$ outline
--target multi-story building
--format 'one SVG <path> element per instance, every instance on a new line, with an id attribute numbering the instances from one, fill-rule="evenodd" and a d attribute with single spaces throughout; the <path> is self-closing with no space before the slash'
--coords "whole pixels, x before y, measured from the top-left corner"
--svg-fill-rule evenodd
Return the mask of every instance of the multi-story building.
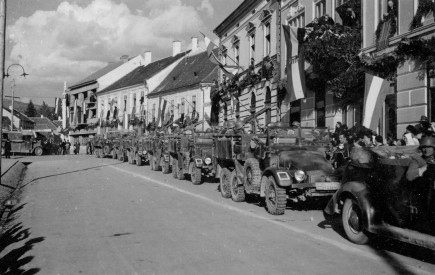
<path id="1" fill-rule="evenodd" d="M 118 129 L 130 129 L 137 128 L 144 129 L 152 119 L 152 112 L 147 108 L 148 104 L 148 93 L 156 88 L 167 76 L 188 52 L 180 53 L 180 41 L 173 41 L 173 55 L 154 62 L 151 59 L 151 52 L 147 52 L 145 64 L 137 68 L 114 83 L 98 93 L 98 103 L 101 107 L 101 111 L 104 116 L 103 119 L 108 121 L 118 120 Z"/>
<path id="2" fill-rule="evenodd" d="M 80 143 L 85 142 L 81 139 L 97 134 L 95 130 L 89 131 L 83 129 L 90 124 L 96 124 L 105 106 L 99 106 L 97 102 L 98 92 L 104 89 L 110 85 L 146 62 L 145 57 L 141 54 L 131 58 L 126 55 L 122 56 L 120 61 L 116 62 L 110 63 L 105 67 L 90 75 L 81 81 L 69 87 L 68 88 L 65 93 L 64 106 L 66 106 L 66 116 L 69 120 L 69 127 L 76 130 L 74 132 L 70 132 L 70 136 L 78 138 Z"/>
<path id="3" fill-rule="evenodd" d="M 211 108 L 210 93 L 215 80 L 218 78 L 217 71 L 217 65 L 211 62 L 206 51 L 197 49 L 197 39 L 193 37 L 192 44 L 192 51 L 184 56 L 182 59 L 159 85 L 148 94 L 148 110 L 150 114 L 151 121 L 155 121 L 158 126 L 172 125 L 171 122 L 175 122 L 182 123 L 187 126 L 189 119 L 191 122 L 203 120 L 206 121 L 196 128 L 204 130 L 211 126 L 207 123 L 208 118 L 211 114 Z"/>
<path id="4" fill-rule="evenodd" d="M 300 100 L 290 103 L 285 101 L 284 90 L 280 85 L 286 77 L 286 45 L 281 25 L 288 25 L 303 28 L 315 18 L 319 18 L 327 14 L 334 20 L 340 23 L 341 19 L 336 11 L 337 7 L 343 4 L 344 0 L 299 0 L 265 1 L 257 0 L 255 1 L 245 1 L 222 22 L 214 31 L 220 39 L 220 46 L 223 50 L 221 54 L 222 63 L 229 65 L 236 65 L 240 66 L 242 77 L 249 72 L 248 68 L 253 65 L 257 74 L 260 74 L 261 81 L 242 90 L 240 98 L 240 105 L 234 108 L 240 112 L 233 112 L 232 117 L 228 116 L 228 107 L 224 106 L 221 115 L 221 120 L 228 118 L 242 119 L 267 105 L 271 105 L 271 111 L 267 111 L 258 118 L 260 126 L 270 122 L 283 121 L 289 122 L 298 121 L 304 126 L 326 126 L 333 128 L 336 122 L 343 119 L 342 112 L 334 108 L 333 95 L 326 94 L 315 96 L 313 91 L 307 90 L 305 99 Z M 260 71 L 269 58 L 274 65 L 273 77 L 266 77 Z"/>
<path id="5" fill-rule="evenodd" d="M 377 55 L 387 54 L 394 50 L 398 43 L 403 39 L 423 38 L 427 39 L 434 36 L 435 26 L 433 12 L 431 12 L 425 17 L 421 17 L 421 26 L 413 29 L 409 26 L 415 17 L 420 3 L 430 4 L 431 1 L 413 0 L 399 1 L 373 0 L 371 1 L 363 1 L 362 9 L 363 35 L 363 39 L 362 52 L 366 54 Z M 393 132 L 400 138 L 403 134 L 407 125 L 417 123 L 422 115 L 427 116 L 431 121 L 435 121 L 435 82 L 434 75 L 428 74 L 429 68 L 419 66 L 418 62 L 414 60 L 407 60 L 404 64 L 397 69 L 397 77 L 395 85 L 395 93 L 386 98 L 381 124 L 384 135 L 389 131 Z M 384 47 L 379 47 L 379 39 L 376 34 L 379 22 L 390 9 L 393 9 L 394 15 L 392 19 L 396 22 L 393 29 L 384 44 Z"/>

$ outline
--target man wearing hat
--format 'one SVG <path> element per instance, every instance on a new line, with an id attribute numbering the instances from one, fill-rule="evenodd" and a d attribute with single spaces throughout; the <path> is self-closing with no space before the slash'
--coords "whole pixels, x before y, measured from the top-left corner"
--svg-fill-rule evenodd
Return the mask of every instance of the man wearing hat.
<path id="1" fill-rule="evenodd" d="M 423 137 L 419 149 L 423 152 L 421 157 L 417 156 L 412 158 L 411 162 L 408 168 L 406 176 L 409 181 L 412 181 L 417 178 L 423 176 L 423 173 L 427 171 L 428 164 L 435 164 L 435 137 Z"/>
<path id="2" fill-rule="evenodd" d="M 427 116 L 423 115 L 422 115 L 420 119 L 420 123 L 416 124 L 415 127 L 419 134 L 420 132 L 424 138 L 425 135 L 426 136 L 434 136 L 434 132 L 429 121 Z"/>

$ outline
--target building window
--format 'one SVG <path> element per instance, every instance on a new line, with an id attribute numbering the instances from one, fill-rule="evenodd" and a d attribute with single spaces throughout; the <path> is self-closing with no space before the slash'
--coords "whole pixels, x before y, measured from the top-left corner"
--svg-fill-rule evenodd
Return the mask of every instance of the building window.
<path id="1" fill-rule="evenodd" d="M 255 60 L 255 32 L 251 32 L 249 35 L 249 42 L 250 46 L 249 50 L 250 60 Z"/>
<path id="2" fill-rule="evenodd" d="M 293 17 L 289 21 L 289 25 L 293 27 L 297 27 L 301 28 L 305 27 L 305 12 L 302 12 L 297 15 Z"/>
<path id="3" fill-rule="evenodd" d="M 251 92 L 251 102 L 250 111 L 251 113 L 255 113 L 256 109 L 256 96 L 254 92 Z"/>
<path id="4" fill-rule="evenodd" d="M 238 44 L 234 46 L 234 53 L 235 61 L 238 66 L 240 58 L 239 53 L 239 46 Z"/>
<path id="5" fill-rule="evenodd" d="M 271 91 L 269 87 L 267 85 L 266 89 L 265 98 L 265 102 L 264 102 L 266 107 L 269 106 L 270 108 L 271 104 Z M 268 125 L 271 121 L 271 109 L 269 109 L 266 111 L 265 118 L 265 125 Z"/>
<path id="6" fill-rule="evenodd" d="M 196 111 L 196 95 L 193 95 L 192 98 L 192 106 L 195 111 Z"/>
<path id="7" fill-rule="evenodd" d="M 270 56 L 271 50 L 271 38 L 270 31 L 271 33 L 270 23 L 266 23 L 264 27 L 264 56 Z"/>
<path id="8" fill-rule="evenodd" d="M 318 1 L 315 5 L 315 17 L 319 18 L 324 15 L 326 14 L 326 0 L 320 0 L 322 1 Z"/>

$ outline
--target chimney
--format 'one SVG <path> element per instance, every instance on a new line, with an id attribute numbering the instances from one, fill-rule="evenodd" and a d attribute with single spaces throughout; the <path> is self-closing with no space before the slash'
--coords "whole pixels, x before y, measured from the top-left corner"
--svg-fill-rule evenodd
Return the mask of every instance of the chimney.
<path id="1" fill-rule="evenodd" d="M 177 40 L 178 41 L 173 41 L 173 56 L 175 56 L 181 53 L 181 42 Z"/>
<path id="2" fill-rule="evenodd" d="M 120 58 L 120 60 L 124 63 L 125 63 L 129 60 L 129 56 L 127 55 L 122 55 Z"/>
<path id="3" fill-rule="evenodd" d="M 152 61 L 152 52 L 150 51 L 146 51 L 144 54 L 144 63 L 145 61 L 144 66 L 145 66 L 149 65 Z"/>
<path id="4" fill-rule="evenodd" d="M 196 52 L 198 49 L 198 38 L 196 37 L 192 37 L 192 52 Z"/>

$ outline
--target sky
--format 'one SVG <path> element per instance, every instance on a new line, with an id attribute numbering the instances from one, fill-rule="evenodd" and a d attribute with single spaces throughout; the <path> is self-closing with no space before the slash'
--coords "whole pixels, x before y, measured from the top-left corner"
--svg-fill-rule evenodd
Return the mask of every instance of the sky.
<path id="1" fill-rule="evenodd" d="M 235 8 L 241 4 L 242 0 L 7 0 L 6 68 L 12 64 L 20 64 L 29 75 L 22 78 L 22 69 L 18 66 L 11 66 L 8 72 L 10 76 L 4 81 L 5 95 L 11 95 L 12 78 L 15 80 L 14 92 L 20 101 L 27 102 L 31 99 L 34 103 L 39 104 L 43 101 L 52 106 L 54 105 L 54 97 L 60 97 L 66 80 L 67 86 L 73 85 L 109 63 L 118 61 L 122 55 L 136 56 L 147 51 L 151 51 L 153 61 L 172 55 L 172 41 L 179 39 L 182 43 L 182 51 L 191 48 L 191 37 L 197 37 L 203 42 L 202 32 L 212 39 L 216 39 L 213 31 Z"/>

